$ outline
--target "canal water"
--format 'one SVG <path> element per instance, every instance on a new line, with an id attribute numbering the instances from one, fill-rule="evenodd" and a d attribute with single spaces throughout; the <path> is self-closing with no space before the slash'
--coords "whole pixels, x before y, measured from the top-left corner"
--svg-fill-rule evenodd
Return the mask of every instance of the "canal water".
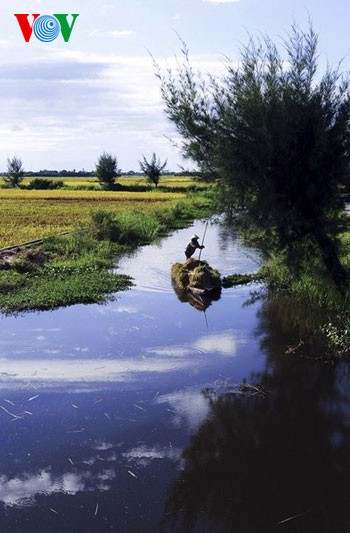
<path id="1" fill-rule="evenodd" d="M 350 530 L 350 440 L 349 372 L 346 365 L 325 365 L 317 360 L 323 348 L 305 337 L 303 326 L 312 319 L 312 309 L 297 308 L 283 298 L 268 298 L 258 284 L 222 290 L 221 298 L 203 306 L 181 301 L 173 290 L 170 275 L 171 264 L 184 259 L 183 250 L 193 231 L 202 237 L 205 225 L 199 221 L 189 228 L 175 232 L 155 245 L 142 247 L 119 263 L 119 271 L 133 276 L 135 286 L 104 305 L 80 305 L 53 311 L 0 318 L 0 533 L 78 533 L 183 531 L 248 533 L 277 531 L 298 532 L 341 532 Z M 257 271 L 259 256 L 241 243 L 238 237 L 218 221 L 209 225 L 203 257 L 223 275 Z"/>

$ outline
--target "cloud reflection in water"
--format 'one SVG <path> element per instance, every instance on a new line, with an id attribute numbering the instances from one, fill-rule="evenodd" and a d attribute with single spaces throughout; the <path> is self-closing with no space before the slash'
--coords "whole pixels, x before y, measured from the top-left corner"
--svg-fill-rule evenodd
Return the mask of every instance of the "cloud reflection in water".
<path id="1" fill-rule="evenodd" d="M 149 465 L 153 460 L 157 460 L 168 459 L 174 461 L 179 460 L 181 455 L 182 450 L 177 448 L 170 447 L 161 447 L 159 446 L 149 447 L 145 445 L 141 445 L 134 448 L 129 451 L 122 454 L 125 459 L 135 462 L 138 466 L 145 467 Z"/>
<path id="2" fill-rule="evenodd" d="M 9 506 L 28 506 L 34 504 L 36 496 L 41 495 L 49 496 L 55 493 L 62 493 L 75 496 L 78 492 L 95 490 L 106 491 L 110 489 L 109 481 L 115 478 L 115 471 L 108 469 L 94 475 L 87 471 L 79 473 L 66 473 L 61 476 L 54 476 L 49 470 L 42 470 L 36 474 L 23 473 L 22 475 L 10 478 L 5 475 L 0 476 L 0 501 Z"/>
<path id="3" fill-rule="evenodd" d="M 73 354 L 67 354 L 62 358 L 56 358 L 50 359 L 49 355 L 44 359 L 39 358 L 25 359 L 12 359 L 5 357 L 0 358 L 0 389 L 15 387 L 21 382 L 35 382 L 47 387 L 58 387 L 62 388 L 65 384 L 82 383 L 91 385 L 101 383 L 135 382 L 148 373 L 159 374 L 182 371 L 189 369 L 193 370 L 197 365 L 210 364 L 212 358 L 198 360 L 198 356 L 216 355 L 226 357 L 234 357 L 237 353 L 239 345 L 244 344 L 244 339 L 240 339 L 235 331 L 229 330 L 216 334 L 201 336 L 189 343 L 178 345 L 168 345 L 145 348 L 141 354 L 134 357 L 124 358 L 96 358 L 84 357 L 85 353 L 89 352 L 89 348 L 85 346 L 76 346 Z"/>
<path id="4" fill-rule="evenodd" d="M 199 390 L 181 390 L 176 392 L 161 396 L 157 399 L 157 403 L 161 404 L 166 403 L 170 404 L 173 413 L 172 422 L 177 428 L 181 428 L 185 424 L 189 430 L 194 431 L 198 428 L 202 421 L 206 419 L 210 410 L 208 401 Z"/>
<path id="5" fill-rule="evenodd" d="M 217 334 L 202 336 L 191 343 L 180 345 L 160 346 L 147 349 L 147 352 L 159 356 L 185 357 L 194 353 L 207 354 L 215 353 L 226 357 L 229 356 L 235 356 L 237 352 L 238 346 L 244 343 L 244 339 L 238 339 L 236 332 L 232 330 L 228 330 Z"/>
<path id="6" fill-rule="evenodd" d="M 18 381 L 27 381 L 44 382 L 46 386 L 82 382 L 94 383 L 99 382 L 133 382 L 140 373 L 154 372 L 161 373 L 181 370 L 191 366 L 191 361 L 153 358 L 142 358 L 115 360 L 109 359 L 66 359 L 52 360 L 48 359 L 12 360 L 1 358 L 0 363 L 1 367 L 0 378 L 0 388 L 11 385 L 15 386 Z"/>

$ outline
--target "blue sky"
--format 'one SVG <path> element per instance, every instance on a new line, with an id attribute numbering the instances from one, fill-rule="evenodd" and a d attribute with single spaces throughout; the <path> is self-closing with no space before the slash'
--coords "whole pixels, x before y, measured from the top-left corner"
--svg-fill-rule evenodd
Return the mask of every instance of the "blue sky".
<path id="1" fill-rule="evenodd" d="M 99 155 L 105 150 L 117 155 L 119 166 L 125 171 L 131 169 L 138 170 L 138 161 L 143 154 L 148 158 L 154 150 L 161 158 L 168 158 L 170 170 L 178 170 L 180 164 L 190 167 L 190 163 L 185 163 L 168 138 L 176 139 L 174 128 L 166 119 L 149 50 L 161 65 L 172 64 L 180 49 L 178 34 L 188 45 L 194 65 L 205 72 L 220 73 L 223 69 L 223 56 L 237 60 L 240 43 L 247 43 L 248 35 L 267 34 L 279 42 L 285 36 L 293 22 L 306 29 L 309 15 L 319 36 L 319 50 L 321 62 L 335 64 L 343 58 L 342 70 L 350 70 L 350 41 L 348 28 L 350 17 L 350 2 L 343 0 L 105 0 L 100 2 L 88 0 L 3 0 L 0 30 L 0 171 L 5 170 L 7 156 L 21 155 L 26 169 L 36 170 L 46 168 L 92 170 Z M 33 36 L 28 44 L 24 40 L 13 13 L 37 13 L 48 15 L 55 13 L 79 13 L 70 41 L 66 44 L 60 36 L 52 43 L 42 43 Z"/>

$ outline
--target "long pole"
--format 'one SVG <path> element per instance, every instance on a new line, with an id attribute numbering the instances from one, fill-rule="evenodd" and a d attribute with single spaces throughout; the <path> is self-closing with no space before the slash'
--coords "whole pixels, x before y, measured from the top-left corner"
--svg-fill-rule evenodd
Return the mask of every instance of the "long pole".
<path id="1" fill-rule="evenodd" d="M 207 230 L 209 221 L 206 222 L 205 230 L 204 232 L 202 241 L 201 246 L 203 246 Z M 199 261 L 201 257 L 202 249 L 200 249 L 199 257 Z"/>

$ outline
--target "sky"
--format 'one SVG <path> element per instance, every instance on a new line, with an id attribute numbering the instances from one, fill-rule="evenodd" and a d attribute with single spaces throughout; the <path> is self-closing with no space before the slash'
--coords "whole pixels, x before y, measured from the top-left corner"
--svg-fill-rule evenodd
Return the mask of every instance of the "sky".
<path id="1" fill-rule="evenodd" d="M 105 151 L 117 156 L 119 167 L 125 172 L 130 170 L 139 171 L 139 161 L 144 154 L 149 159 L 154 151 L 162 160 L 168 158 L 168 170 L 193 169 L 193 163 L 182 159 L 179 149 L 174 146 L 179 140 L 174 127 L 166 118 L 151 54 L 163 68 L 174 66 L 176 56 L 181 55 L 181 39 L 186 42 L 194 66 L 204 72 L 219 75 L 224 71 L 225 56 L 238 61 L 240 46 L 248 41 L 249 35 L 270 35 L 278 44 L 286 37 L 293 23 L 306 30 L 309 17 L 319 38 L 320 63 L 336 65 L 342 58 L 342 71 L 350 71 L 350 40 L 348 28 L 350 17 L 350 2 L 345 0 L 73 0 L 2 0 L 0 23 L 0 172 L 5 171 L 7 158 L 16 155 L 22 158 L 25 170 L 56 169 L 94 170 L 98 157 Z M 25 42 L 15 13 L 50 15 L 56 13 L 79 14 L 69 41 L 65 43 L 61 34 L 51 42 L 40 42 L 33 33 L 30 42 Z"/>

